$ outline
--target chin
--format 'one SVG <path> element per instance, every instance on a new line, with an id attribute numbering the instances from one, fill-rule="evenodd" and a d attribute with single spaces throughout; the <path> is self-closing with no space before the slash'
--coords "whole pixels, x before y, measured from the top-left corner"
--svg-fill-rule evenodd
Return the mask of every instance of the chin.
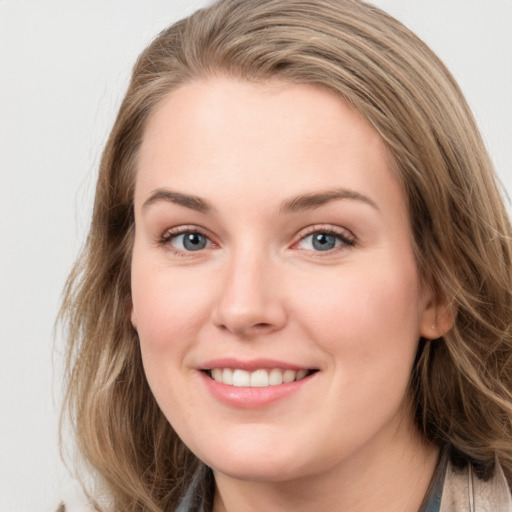
<path id="1" fill-rule="evenodd" d="M 276 482 L 291 481 L 306 475 L 305 469 L 294 465 L 292 461 L 280 460 L 267 460 L 264 454 L 261 453 L 249 461 L 245 458 L 226 458 L 217 465 L 212 463 L 211 467 L 215 473 L 221 473 L 234 479 L 255 482 Z"/>
<path id="2" fill-rule="evenodd" d="M 310 473 L 314 465 L 311 460 L 307 465 L 303 459 L 306 454 L 300 444 L 292 443 L 286 443 L 282 440 L 272 439 L 264 439 L 246 436 L 235 441 L 232 437 L 229 441 L 223 438 L 222 443 L 216 446 L 211 445 L 201 452 L 196 452 L 201 459 L 216 472 L 241 480 L 267 482 L 279 482 L 293 480 Z"/>

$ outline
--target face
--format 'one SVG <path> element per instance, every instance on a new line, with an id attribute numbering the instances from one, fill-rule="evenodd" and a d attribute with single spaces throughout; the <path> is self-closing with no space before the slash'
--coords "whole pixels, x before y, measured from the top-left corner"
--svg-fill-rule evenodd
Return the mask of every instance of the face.
<path id="1" fill-rule="evenodd" d="M 274 82 L 255 84 L 220 78 L 190 83 L 170 93 L 152 115 L 144 135 L 136 180 L 135 207 L 136 230 L 132 263 L 132 323 L 138 332 L 146 375 L 158 404 L 182 440 L 219 475 L 263 481 L 282 480 L 337 470 L 357 458 L 386 454 L 401 432 L 410 432 L 411 416 L 407 403 L 408 383 L 420 336 L 430 337 L 435 311 L 428 296 L 422 291 L 411 244 L 410 228 L 403 192 L 393 173 L 385 147 L 375 130 L 356 112 L 334 94 L 312 86 Z"/>

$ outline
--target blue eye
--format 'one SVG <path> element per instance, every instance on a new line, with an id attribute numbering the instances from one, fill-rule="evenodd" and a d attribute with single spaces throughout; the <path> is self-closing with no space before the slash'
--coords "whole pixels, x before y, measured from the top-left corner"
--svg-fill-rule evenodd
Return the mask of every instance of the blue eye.
<path id="1" fill-rule="evenodd" d="M 196 232 L 185 232 L 171 237 L 171 245 L 176 248 L 180 250 L 187 251 L 198 251 L 203 249 L 207 247 L 209 242 L 208 238 L 200 233 Z"/>
<path id="2" fill-rule="evenodd" d="M 314 249 L 320 251 L 324 251 L 333 249 L 337 246 L 336 242 L 339 242 L 335 236 L 327 233 L 315 233 L 312 235 L 312 244 Z"/>
<path id="3" fill-rule="evenodd" d="M 347 246 L 353 246 L 354 242 L 341 234 L 328 232 L 329 231 L 317 231 L 305 236 L 299 241 L 298 247 L 301 249 L 318 252 L 327 252 L 338 248 L 344 245 Z"/>

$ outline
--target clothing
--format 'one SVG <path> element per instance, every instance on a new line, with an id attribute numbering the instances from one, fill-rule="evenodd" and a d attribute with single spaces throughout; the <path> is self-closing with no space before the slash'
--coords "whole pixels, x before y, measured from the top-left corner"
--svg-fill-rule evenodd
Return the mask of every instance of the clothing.
<path id="1" fill-rule="evenodd" d="M 459 469 L 453 465 L 450 459 L 448 450 L 444 450 L 434 477 L 430 493 L 424 505 L 420 508 L 419 512 L 512 512 L 512 495 L 500 465 L 496 462 L 496 471 L 490 480 L 485 481 L 477 477 L 472 466 L 468 464 L 463 469 Z"/>
<path id="2" fill-rule="evenodd" d="M 432 478 L 431 484 L 424 499 L 424 501 L 418 512 L 440 512 L 440 508 L 443 491 L 444 482 L 448 464 L 448 450 L 444 449 L 441 453 L 436 469 Z"/>
<path id="3" fill-rule="evenodd" d="M 471 465 L 467 466 L 463 469 L 457 469 L 448 461 L 439 512 L 512 512 L 512 499 L 511 492 L 500 465 L 496 462 L 496 470 L 491 480 L 485 481 L 477 477 Z"/>
<path id="4" fill-rule="evenodd" d="M 512 512 L 512 494 L 501 468 L 497 462 L 494 476 L 486 482 L 478 477 L 470 464 L 463 469 L 458 469 L 451 462 L 447 451 L 441 458 L 430 493 L 425 503 L 418 512 Z M 212 474 L 210 469 L 203 465 L 196 472 L 176 512 L 210 512 L 213 495 L 213 485 L 209 486 L 211 495 L 207 496 L 198 490 L 208 488 L 204 481 L 212 481 Z"/>
<path id="5" fill-rule="evenodd" d="M 195 472 L 185 494 L 182 499 L 180 504 L 175 512 L 210 512 L 213 504 L 214 483 L 213 478 L 213 474 L 210 468 L 201 463 Z"/>

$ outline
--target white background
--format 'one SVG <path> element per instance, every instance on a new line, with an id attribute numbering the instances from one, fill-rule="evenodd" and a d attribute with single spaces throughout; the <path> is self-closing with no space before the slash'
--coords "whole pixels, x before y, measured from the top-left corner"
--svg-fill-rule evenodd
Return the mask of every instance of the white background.
<path id="1" fill-rule="evenodd" d="M 135 57 L 160 29 L 207 3 L 200 0 L 0 0 L 0 394 L 0 512 L 48 511 L 55 509 L 58 500 L 73 493 L 73 482 L 60 461 L 57 443 L 57 422 L 60 397 L 61 350 L 53 350 L 53 326 L 64 281 L 86 233 L 99 156 L 123 94 Z M 472 106 L 502 181 L 512 192 L 512 0 L 373 0 L 376 4 L 403 21 L 432 46 L 453 72 Z"/>

